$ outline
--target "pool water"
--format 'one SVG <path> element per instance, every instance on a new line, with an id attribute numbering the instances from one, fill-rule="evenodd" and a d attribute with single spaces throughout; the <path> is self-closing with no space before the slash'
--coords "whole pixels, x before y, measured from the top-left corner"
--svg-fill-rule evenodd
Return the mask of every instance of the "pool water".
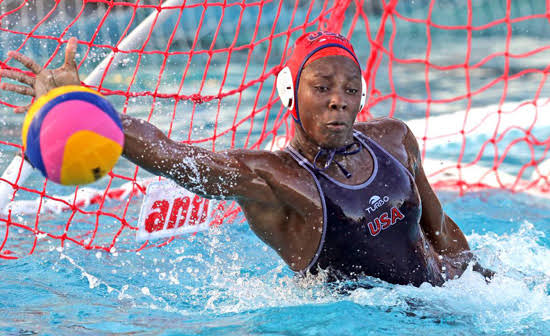
<path id="1" fill-rule="evenodd" d="M 85 250 L 73 244 L 61 249 L 59 241 L 41 240 L 35 253 L 16 260 L 0 260 L 0 334 L 13 335 L 151 335 L 425 335 L 550 335 L 550 200 L 502 191 L 484 191 L 460 196 L 454 192 L 438 190 L 438 194 L 446 212 L 461 228 L 482 265 L 497 272 L 490 284 L 469 268 L 460 279 L 448 281 L 443 287 L 391 285 L 374 279 L 364 279 L 356 287 L 345 284 L 330 287 L 316 279 L 298 280 L 280 258 L 253 234 L 242 217 L 196 236 L 184 235 L 162 248 L 149 248 L 137 253 L 120 248 L 112 253 Z M 475 96 L 471 107 L 493 111 L 505 93 L 505 103 L 534 99 L 548 96 L 548 81 L 534 75 L 508 81 L 505 90 L 500 83 Z M 173 120 L 172 140 L 185 140 L 189 135 L 188 103 L 179 104 L 176 118 L 170 101 L 155 102 L 149 97 L 134 97 L 127 102 L 130 115 L 146 118 L 156 103 L 152 122 L 166 132 Z M 409 99 L 426 99 L 426 80 L 424 71 L 393 62 L 393 77 L 380 69 L 376 82 L 381 93 L 396 92 Z M 431 63 L 444 65 L 457 64 L 465 59 L 466 31 L 460 31 L 451 37 L 442 30 L 432 29 Z M 514 22 L 514 37 L 511 41 L 511 53 L 520 54 L 547 44 L 547 19 Z M 464 70 L 432 72 L 430 89 L 433 100 L 459 96 L 465 88 Z M 401 27 L 393 51 L 398 57 L 423 59 L 427 56 L 424 25 L 420 31 L 411 31 Z M 503 46 L 506 29 L 474 32 L 470 61 L 473 65 Z M 445 115 L 445 119 L 431 123 L 431 130 L 463 124 L 463 116 L 449 114 L 469 108 L 469 100 L 429 105 L 431 117 Z M 217 105 L 215 101 L 196 106 L 192 138 L 211 137 Z M 495 131 L 494 124 L 486 124 L 468 137 L 463 162 L 471 162 Z M 1 108 L 0 139 L 8 143 L 20 143 L 19 133 L 22 117 Z M 530 147 L 521 143 L 512 147 L 500 169 L 515 175 L 532 156 Z M 176 56 L 168 61 L 159 94 L 177 92 L 184 59 Z M 136 54 L 105 78 L 104 87 L 122 90 L 133 73 Z M 426 147 L 428 158 L 457 161 L 463 144 L 462 137 L 456 141 Z M 549 63 L 545 50 L 529 57 L 508 59 L 509 73 L 518 73 L 526 66 L 544 70 Z M 158 80 L 159 66 L 141 67 L 133 91 L 154 91 Z M 394 116 L 408 121 L 425 117 L 427 105 L 396 101 Z M 35 38 L 27 43 L 25 52 L 44 63 L 58 43 Z M 474 91 L 505 66 L 499 57 L 482 69 L 469 73 Z M 243 147 L 250 132 L 252 144 L 261 134 L 264 115 L 259 113 L 254 126 L 246 124 L 237 130 L 235 147 Z M 204 59 L 195 56 L 195 62 L 181 94 L 192 94 L 200 86 Z M 40 216 L 41 228 L 62 233 L 70 213 L 50 214 Z M 218 131 L 231 128 L 236 110 L 234 97 L 228 97 L 221 106 Z M 212 63 L 203 94 L 214 94 L 220 89 L 217 81 L 225 66 L 224 59 Z M 541 110 L 531 135 L 543 142 L 550 133 L 550 119 L 546 110 Z M 224 91 L 241 86 L 242 60 L 235 56 L 227 80 Z M 17 48 L 25 37 L 1 34 L 0 59 L 5 59 L 7 50 Z M 89 41 L 94 26 L 83 19 L 67 33 Z M 109 241 L 121 224 L 103 215 L 101 224 L 106 236 L 95 239 Z M 0 171 L 4 170 L 18 148 L 0 143 Z M 80 73 L 89 74 L 103 56 L 104 50 L 92 50 Z M 125 21 L 115 20 L 97 42 L 113 45 L 119 37 L 110 30 Z M 125 217 L 133 226 L 137 220 L 141 199 L 131 200 Z M 504 17 L 503 2 L 496 2 L 475 14 L 490 13 L 496 18 Z M 393 102 L 389 98 L 371 109 L 373 116 L 387 116 Z M 256 98 L 254 88 L 243 92 L 242 111 L 248 113 Z M 114 170 L 116 174 L 132 177 L 136 168 L 123 159 Z M 105 212 L 123 214 L 126 203 L 108 201 L 103 208 Z M 137 247 L 133 230 L 125 230 L 119 241 L 122 246 Z M 270 96 L 273 80 L 265 81 L 258 106 L 264 106 Z M 65 195 L 74 191 L 51 183 L 47 185 L 48 195 Z M 44 180 L 36 173 L 24 185 L 41 191 Z M 15 229 L 10 232 L 8 245 L 18 239 L 27 244 L 35 237 L 20 235 Z M 28 103 L 28 97 L 8 94 L 1 99 L 20 105 Z M 452 24 L 462 24 L 466 10 L 454 10 L 451 5 Z M 70 227 L 94 225 L 95 218 L 74 218 Z M 216 141 L 217 149 L 229 148 L 232 140 L 230 133 Z M 492 166 L 495 154 L 491 149 L 483 153 L 480 163 Z M 259 78 L 263 67 L 257 64 L 250 67 L 248 78 Z M 535 159 L 547 157 L 547 145 L 534 147 Z M 19 190 L 17 198 L 34 200 L 37 195 Z M 402 6 L 428 6 L 430 1 L 402 2 Z M 370 48 L 356 48 L 360 59 L 367 60 Z M 534 1 L 533 13 L 546 13 L 542 2 Z M 110 96 L 118 108 L 125 104 L 123 96 Z M 15 218 L 32 226 L 34 214 Z M 157 49 L 164 48 L 167 35 L 160 32 Z M 433 14 L 437 22 L 448 23 L 447 16 Z M 513 138 L 499 144 L 500 155 Z M 127 180 L 115 179 L 112 186 L 116 188 Z M 104 180 L 95 185 L 102 190 L 108 183 Z M 269 124 L 274 123 L 277 112 L 269 115 Z M 230 22 L 230 38 L 234 35 L 234 23 Z M 140 169 L 139 178 L 150 177 Z M 80 45 L 80 58 L 87 49 Z M 52 63 L 59 65 L 62 53 Z M 261 60 L 265 50 L 257 48 Z M 183 38 L 180 50 L 187 50 Z M 381 69 L 388 68 L 384 57 Z M 84 209 L 94 211 L 97 204 Z M 444 10 L 446 2 L 435 10 Z M 161 55 L 144 55 L 153 59 Z"/>
<path id="2" fill-rule="evenodd" d="M 0 333 L 17 335 L 38 334 L 54 335 L 95 334 L 228 335 L 378 335 L 389 334 L 408 335 L 429 334 L 470 335 L 541 335 L 550 333 L 550 204 L 547 200 L 521 194 L 488 191 L 460 196 L 451 192 L 438 193 L 446 212 L 459 224 L 481 264 L 496 271 L 496 277 L 489 283 L 469 268 L 460 279 L 448 281 L 443 287 L 391 285 L 374 279 L 365 279 L 359 289 L 331 288 L 315 279 L 301 280 L 295 277 L 288 267 L 250 231 L 246 222 L 238 220 L 210 231 L 180 238 L 165 247 L 147 249 L 140 252 L 102 253 L 69 246 L 31 255 L 14 261 L 1 261 L 0 304 Z"/>
<path id="3" fill-rule="evenodd" d="M 489 284 L 478 274 L 468 269 L 461 278 L 447 282 L 442 288 L 426 285 L 419 287 L 391 285 L 374 279 L 364 279 L 357 289 L 344 284 L 338 288 L 330 287 L 315 279 L 299 280 L 270 248 L 264 245 L 251 231 L 242 217 L 196 236 L 185 235 L 160 248 L 149 248 L 137 253 L 125 250 L 138 247 L 134 231 L 124 230 L 113 253 L 85 250 L 78 246 L 67 244 L 63 250 L 57 240 L 41 240 L 34 254 L 15 260 L 0 260 L 0 334 L 87 335 L 107 334 L 126 335 L 194 335 L 407 335 L 430 334 L 466 335 L 550 335 L 550 204 L 549 199 L 497 190 L 459 195 L 454 192 L 438 190 L 438 194 L 446 212 L 461 228 L 482 265 L 496 271 L 497 275 Z M 40 228 L 57 234 L 62 233 L 71 212 L 41 214 Z M 454 159 L 460 151 L 460 142 L 435 143 L 427 149 L 427 158 Z M 502 170 L 515 174 L 526 160 L 527 149 L 519 147 L 510 151 Z M 478 133 L 468 139 L 466 156 L 474 154 L 493 132 L 492 125 L 477 128 Z M 101 235 L 96 237 L 96 242 L 107 244 L 121 225 L 107 216 L 100 216 Z M 5 141 L 18 143 L 18 134 L 7 132 L 20 126 L 20 115 L 6 114 L 2 130 Z M 532 132 L 540 139 L 546 139 L 550 133 L 550 122 L 541 116 Z M 141 198 L 130 201 L 125 219 L 136 226 Z M 34 236 L 10 230 L 8 245 L 20 239 L 26 252 Z M 446 123 L 457 124 L 461 117 L 451 115 L 454 109 L 450 109 L 442 120 L 432 119 L 432 128 L 437 129 Z M 109 201 L 102 207 L 105 212 L 122 215 L 127 202 Z M 95 225 L 95 218 L 76 217 L 71 221 L 71 230 Z M 133 176 L 134 166 L 122 159 L 115 169 L 116 174 Z M 67 195 L 75 190 L 49 183 L 46 191 L 51 195 Z M 16 147 L 2 146 L 2 170 L 16 151 Z M 43 180 L 36 172 L 24 185 L 41 191 Z M 17 221 L 33 227 L 35 214 L 18 216 Z M 36 199 L 37 195 L 19 191 L 20 199 Z M 492 162 L 493 153 L 484 153 L 482 161 Z M 535 147 L 537 157 L 544 157 L 545 148 Z M 107 183 L 106 178 L 94 185 L 102 191 Z M 176 129 L 185 134 L 186 125 L 175 125 Z M 117 187 L 126 180 L 115 179 L 112 187 Z M 493 101 L 487 100 L 485 110 L 490 111 Z M 134 115 L 144 117 L 146 113 L 138 109 Z M 98 205 L 89 205 L 85 210 L 94 211 Z M 161 128 L 167 125 L 161 121 L 154 120 Z M 151 177 L 140 170 L 140 178 Z M 175 131 L 173 137 L 184 137 Z M 418 117 L 412 114 L 407 121 Z"/>

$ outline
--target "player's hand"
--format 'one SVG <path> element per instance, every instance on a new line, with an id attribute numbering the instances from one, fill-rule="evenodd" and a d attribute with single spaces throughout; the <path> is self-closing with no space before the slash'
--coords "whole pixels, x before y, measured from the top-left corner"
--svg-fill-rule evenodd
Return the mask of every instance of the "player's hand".
<path id="1" fill-rule="evenodd" d="M 81 85 L 78 73 L 75 57 L 77 46 L 77 39 L 73 37 L 68 42 L 65 53 L 65 62 L 61 67 L 51 70 L 43 68 L 30 58 L 20 53 L 13 51 L 8 52 L 8 55 L 16 60 L 34 73 L 35 76 L 28 75 L 22 71 L 8 70 L 4 69 L 0 70 L 0 78 L 9 78 L 25 85 L 5 83 L 0 83 L 0 89 L 38 98 L 54 88 L 67 85 Z M 17 107 L 14 111 L 16 113 L 25 113 L 31 105 L 21 107 Z"/>

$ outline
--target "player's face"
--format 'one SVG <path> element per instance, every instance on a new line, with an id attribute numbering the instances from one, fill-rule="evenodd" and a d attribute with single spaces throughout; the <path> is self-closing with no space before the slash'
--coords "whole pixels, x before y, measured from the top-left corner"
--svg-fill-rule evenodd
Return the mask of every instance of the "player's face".
<path id="1" fill-rule="evenodd" d="M 305 67 L 301 74 L 298 91 L 298 101 L 299 113 L 302 126 L 309 138 L 322 147 L 330 148 L 342 146 L 349 143 L 352 138 L 353 123 L 359 111 L 361 96 L 361 75 L 360 70 L 356 63 L 346 57 L 338 55 L 320 58 Z"/>

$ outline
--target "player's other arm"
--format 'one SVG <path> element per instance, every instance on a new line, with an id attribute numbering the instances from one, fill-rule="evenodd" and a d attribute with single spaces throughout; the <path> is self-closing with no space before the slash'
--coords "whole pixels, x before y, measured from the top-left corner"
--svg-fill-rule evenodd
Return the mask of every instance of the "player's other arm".
<path id="1" fill-rule="evenodd" d="M 411 166 L 414 171 L 415 180 L 422 202 L 422 215 L 420 224 L 426 236 L 440 255 L 456 258 L 464 263 L 463 268 L 474 257 L 463 233 L 458 226 L 443 210 L 440 202 L 428 181 L 422 166 L 421 161 L 420 153 L 416 139 L 407 126 L 407 133 L 405 137 L 405 141 Z M 491 270 L 483 267 L 476 261 L 473 266 L 473 270 L 480 273 L 487 279 L 492 278 L 495 273 Z"/>
<path id="2" fill-rule="evenodd" d="M 422 166 L 420 153 L 417 141 L 411 130 L 407 127 L 405 138 L 405 144 L 409 159 L 409 166 L 412 167 L 413 172 L 422 203 L 422 214 L 420 222 L 423 231 L 438 253 L 452 257 L 469 250 L 470 248 L 464 235 L 458 226 L 444 211 L 439 200 L 428 181 Z"/>

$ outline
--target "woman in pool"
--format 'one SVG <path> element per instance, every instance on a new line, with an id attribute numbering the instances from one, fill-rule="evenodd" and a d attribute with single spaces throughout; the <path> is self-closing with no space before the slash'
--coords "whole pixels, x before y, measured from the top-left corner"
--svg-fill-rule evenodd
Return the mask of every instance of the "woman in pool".
<path id="1" fill-rule="evenodd" d="M 170 140 L 158 129 L 145 121 L 122 115 L 125 136 L 124 157 L 155 174 L 170 178 L 191 191 L 209 198 L 234 199 L 239 203 L 252 230 L 267 244 L 296 272 L 317 274 L 321 269 L 332 280 L 372 276 L 391 283 L 419 285 L 424 282 L 440 286 L 444 281 L 461 275 L 472 258 L 467 241 L 458 226 L 445 214 L 422 169 L 418 145 L 414 136 L 403 122 L 387 117 L 363 123 L 353 123 L 364 102 L 366 90 L 359 65 L 351 44 L 341 35 L 325 32 L 306 33 L 298 39 L 286 66 L 278 75 L 277 86 L 282 100 L 293 116 L 296 132 L 286 150 L 275 152 L 243 149 L 214 152 Z M 9 54 L 37 75 L 32 77 L 19 72 L 0 70 L 0 76 L 13 79 L 27 85 L 1 84 L 0 89 L 38 97 L 58 86 L 80 84 L 75 60 L 76 40 L 71 38 L 67 47 L 64 66 L 54 70 L 43 69 L 30 58 L 15 52 Z M 475 268 L 488 276 L 492 275 L 476 264 Z M 15 112 L 24 112 L 24 107 Z"/>

